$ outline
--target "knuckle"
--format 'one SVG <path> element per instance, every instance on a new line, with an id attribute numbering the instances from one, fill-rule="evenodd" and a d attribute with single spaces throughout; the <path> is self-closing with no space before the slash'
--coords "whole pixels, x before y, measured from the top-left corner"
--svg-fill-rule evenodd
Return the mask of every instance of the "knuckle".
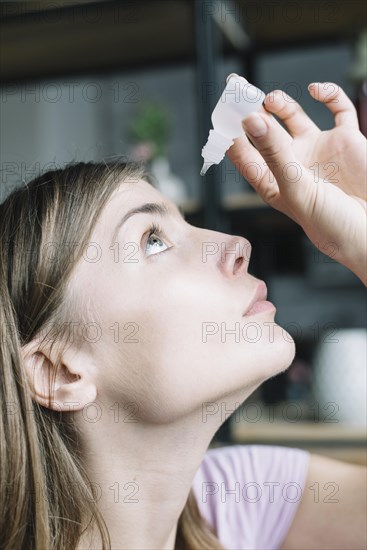
<path id="1" fill-rule="evenodd" d="M 281 146 L 278 144 L 269 143 L 264 145 L 261 150 L 261 154 L 266 157 L 267 160 L 272 161 L 277 164 L 277 160 L 281 152 Z"/>
<path id="2" fill-rule="evenodd" d="M 265 99 L 265 103 L 268 104 L 272 104 L 278 102 L 283 99 L 283 92 L 279 88 L 268 93 Z"/>

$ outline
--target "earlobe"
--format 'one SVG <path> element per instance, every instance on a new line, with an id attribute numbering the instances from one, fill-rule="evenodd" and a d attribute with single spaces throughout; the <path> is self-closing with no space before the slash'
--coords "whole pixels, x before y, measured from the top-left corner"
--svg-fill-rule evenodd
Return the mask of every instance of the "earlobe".
<path id="1" fill-rule="evenodd" d="M 33 342 L 23 347 L 22 352 L 26 374 L 32 399 L 42 406 L 48 408 L 61 412 L 66 412 L 80 410 L 84 408 L 86 404 L 93 402 L 97 396 L 97 389 L 93 381 L 88 378 L 88 374 L 83 368 L 78 374 L 78 361 L 75 357 L 73 364 L 65 359 L 58 360 L 50 350 L 46 350 L 40 351 L 36 343 Z"/>

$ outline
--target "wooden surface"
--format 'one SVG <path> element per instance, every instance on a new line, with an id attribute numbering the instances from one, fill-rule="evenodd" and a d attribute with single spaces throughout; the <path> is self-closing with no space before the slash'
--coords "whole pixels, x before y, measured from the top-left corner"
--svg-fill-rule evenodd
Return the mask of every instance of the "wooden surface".
<path id="1" fill-rule="evenodd" d="M 229 195 L 223 198 L 222 208 L 227 211 L 232 211 L 244 209 L 263 208 L 271 210 L 270 206 L 266 204 L 258 194 L 254 192 L 242 192 Z M 188 213 L 198 212 L 201 208 L 200 201 L 193 199 L 188 199 L 185 203 L 181 205 L 183 212 Z"/>
<path id="2" fill-rule="evenodd" d="M 196 56 L 195 41 L 194 0 L 160 0 L 78 1 L 58 0 L 47 2 L 42 0 L 38 2 L 1 2 L 1 31 L 0 35 L 1 61 L 0 70 L 2 82 L 53 77 L 64 75 L 104 72 L 111 70 L 122 71 L 140 66 L 150 66 L 154 63 L 195 62 Z M 203 17 L 211 17 L 214 10 L 219 29 L 227 24 L 230 17 L 248 36 L 248 44 L 257 49 L 284 47 L 290 48 L 299 43 L 314 45 L 316 41 L 345 38 L 353 40 L 365 23 L 365 11 L 364 2 L 360 0 L 335 0 L 331 2 L 319 0 L 289 2 L 285 0 L 264 3 L 235 0 L 231 5 L 224 2 L 203 2 Z M 232 54 L 237 51 L 222 31 L 222 52 Z"/>
<path id="3" fill-rule="evenodd" d="M 250 191 L 250 192 L 235 193 L 223 198 L 223 206 L 225 210 L 236 210 L 240 209 L 253 208 L 257 207 L 270 209 L 271 208 L 268 204 L 264 202 L 262 198 L 255 192 Z"/>
<path id="4" fill-rule="evenodd" d="M 133 68 L 142 63 L 149 67 L 153 61 L 172 62 L 188 56 L 194 59 L 195 49 L 193 14 L 193 3 L 176 0 L 125 1 L 117 2 L 74 3 L 69 6 L 65 2 L 53 2 L 60 9 L 43 10 L 42 5 L 34 12 L 30 12 L 26 2 L 12 3 L 2 7 L 2 24 L 0 36 L 1 56 L 0 74 L 2 82 L 9 82 L 27 79 L 47 78 L 65 75 L 101 72 L 112 70 L 122 71 Z"/>
<path id="5" fill-rule="evenodd" d="M 341 422 L 315 422 L 307 420 L 292 422 L 275 417 L 273 421 L 268 420 L 273 416 L 264 414 L 258 422 L 250 422 L 239 415 L 234 414 L 231 418 L 230 425 L 231 439 L 234 444 L 251 444 L 276 445 L 306 449 L 313 453 L 352 463 L 367 465 L 366 425 L 356 426 L 345 424 Z"/>
<path id="6" fill-rule="evenodd" d="M 273 442 L 301 440 L 307 442 L 317 442 L 317 443 L 342 441 L 347 442 L 363 441 L 366 437 L 366 427 L 349 426 L 341 423 L 315 423 L 311 421 L 290 422 L 279 420 L 273 422 L 263 421 L 252 423 L 244 420 L 237 422 L 234 419 L 231 423 L 231 427 L 233 438 L 239 441 L 251 439 L 255 441 L 262 440 L 268 440 Z"/>
<path id="7" fill-rule="evenodd" d="M 311 39 L 315 41 L 324 40 L 336 35 L 353 37 L 358 30 L 364 28 L 366 15 L 364 0 L 335 0 L 331 1 L 317 0 L 300 0 L 296 1 L 280 0 L 273 2 L 248 2 L 248 0 L 235 0 L 237 7 L 236 19 L 244 26 L 248 28 L 253 40 L 261 46 L 265 45 L 274 46 L 280 43 L 307 41 Z"/>

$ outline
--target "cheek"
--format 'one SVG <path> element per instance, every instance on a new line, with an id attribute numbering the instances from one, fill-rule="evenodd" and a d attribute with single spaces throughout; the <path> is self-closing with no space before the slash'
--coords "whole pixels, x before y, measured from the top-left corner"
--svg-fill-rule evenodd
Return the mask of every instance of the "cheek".
<path id="1" fill-rule="evenodd" d="M 294 355 L 294 344 L 283 337 L 283 329 L 274 323 L 274 315 L 268 315 L 246 324 L 238 312 L 239 308 L 228 288 L 214 277 L 205 279 L 193 273 L 190 278 L 186 270 L 184 278 L 176 275 L 140 281 L 136 279 L 127 292 L 124 285 L 111 303 L 110 315 L 106 314 L 111 326 L 118 319 L 119 335 L 117 342 L 111 330 L 104 352 L 109 358 L 108 373 L 103 382 L 103 391 L 111 402 L 134 403 L 141 421 L 160 423 L 172 421 L 209 401 L 218 401 L 224 395 L 263 381 L 267 378 L 288 367 Z"/>
<path id="2" fill-rule="evenodd" d="M 257 321 L 257 326 L 260 332 L 247 331 L 248 337 L 236 340 L 234 334 L 226 333 L 223 326 L 233 328 L 235 323 L 245 326 L 231 314 L 226 318 L 215 309 L 209 310 L 208 316 L 203 315 L 204 308 L 192 307 L 186 302 L 180 310 L 173 311 L 165 307 L 161 311 L 161 315 L 146 315 L 142 321 L 138 353 L 130 360 L 140 372 L 144 383 L 139 386 L 144 395 L 142 409 L 148 419 L 172 418 L 185 413 L 206 402 L 220 401 L 226 393 L 245 389 L 254 384 L 258 384 L 289 366 L 293 358 L 294 352 L 294 343 L 284 339 L 281 327 L 275 324 L 271 340 L 267 326 Z M 209 326 L 209 335 L 206 331 L 205 323 Z"/>
<path id="3" fill-rule="evenodd" d="M 206 391 L 211 395 L 218 382 L 210 377 L 211 349 L 202 341 L 202 326 L 204 321 L 214 319 L 218 321 L 223 318 L 224 296 L 215 296 L 214 288 L 209 288 L 208 284 L 200 284 L 196 275 L 191 278 L 172 277 L 167 280 L 159 279 L 155 283 L 146 281 L 127 293 L 122 288 L 120 306 L 115 298 L 113 302 L 113 313 L 109 316 L 111 322 L 120 311 L 120 326 L 128 328 L 131 323 L 129 330 L 120 331 L 119 343 L 114 343 L 111 332 L 104 351 L 111 359 L 108 376 L 104 379 L 104 390 L 110 400 L 137 401 L 140 418 L 153 422 L 154 420 L 161 422 L 179 415 L 201 402 Z"/>

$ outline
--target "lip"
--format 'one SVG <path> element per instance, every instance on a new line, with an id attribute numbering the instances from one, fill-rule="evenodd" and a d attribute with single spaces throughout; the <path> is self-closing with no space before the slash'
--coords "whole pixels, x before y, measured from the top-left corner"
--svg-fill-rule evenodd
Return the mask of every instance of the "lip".
<path id="1" fill-rule="evenodd" d="M 267 297 L 267 287 L 264 281 L 261 281 L 257 286 L 253 296 L 250 301 L 245 312 L 244 311 L 243 316 L 245 316 L 255 303 L 261 301 L 266 301 Z"/>

